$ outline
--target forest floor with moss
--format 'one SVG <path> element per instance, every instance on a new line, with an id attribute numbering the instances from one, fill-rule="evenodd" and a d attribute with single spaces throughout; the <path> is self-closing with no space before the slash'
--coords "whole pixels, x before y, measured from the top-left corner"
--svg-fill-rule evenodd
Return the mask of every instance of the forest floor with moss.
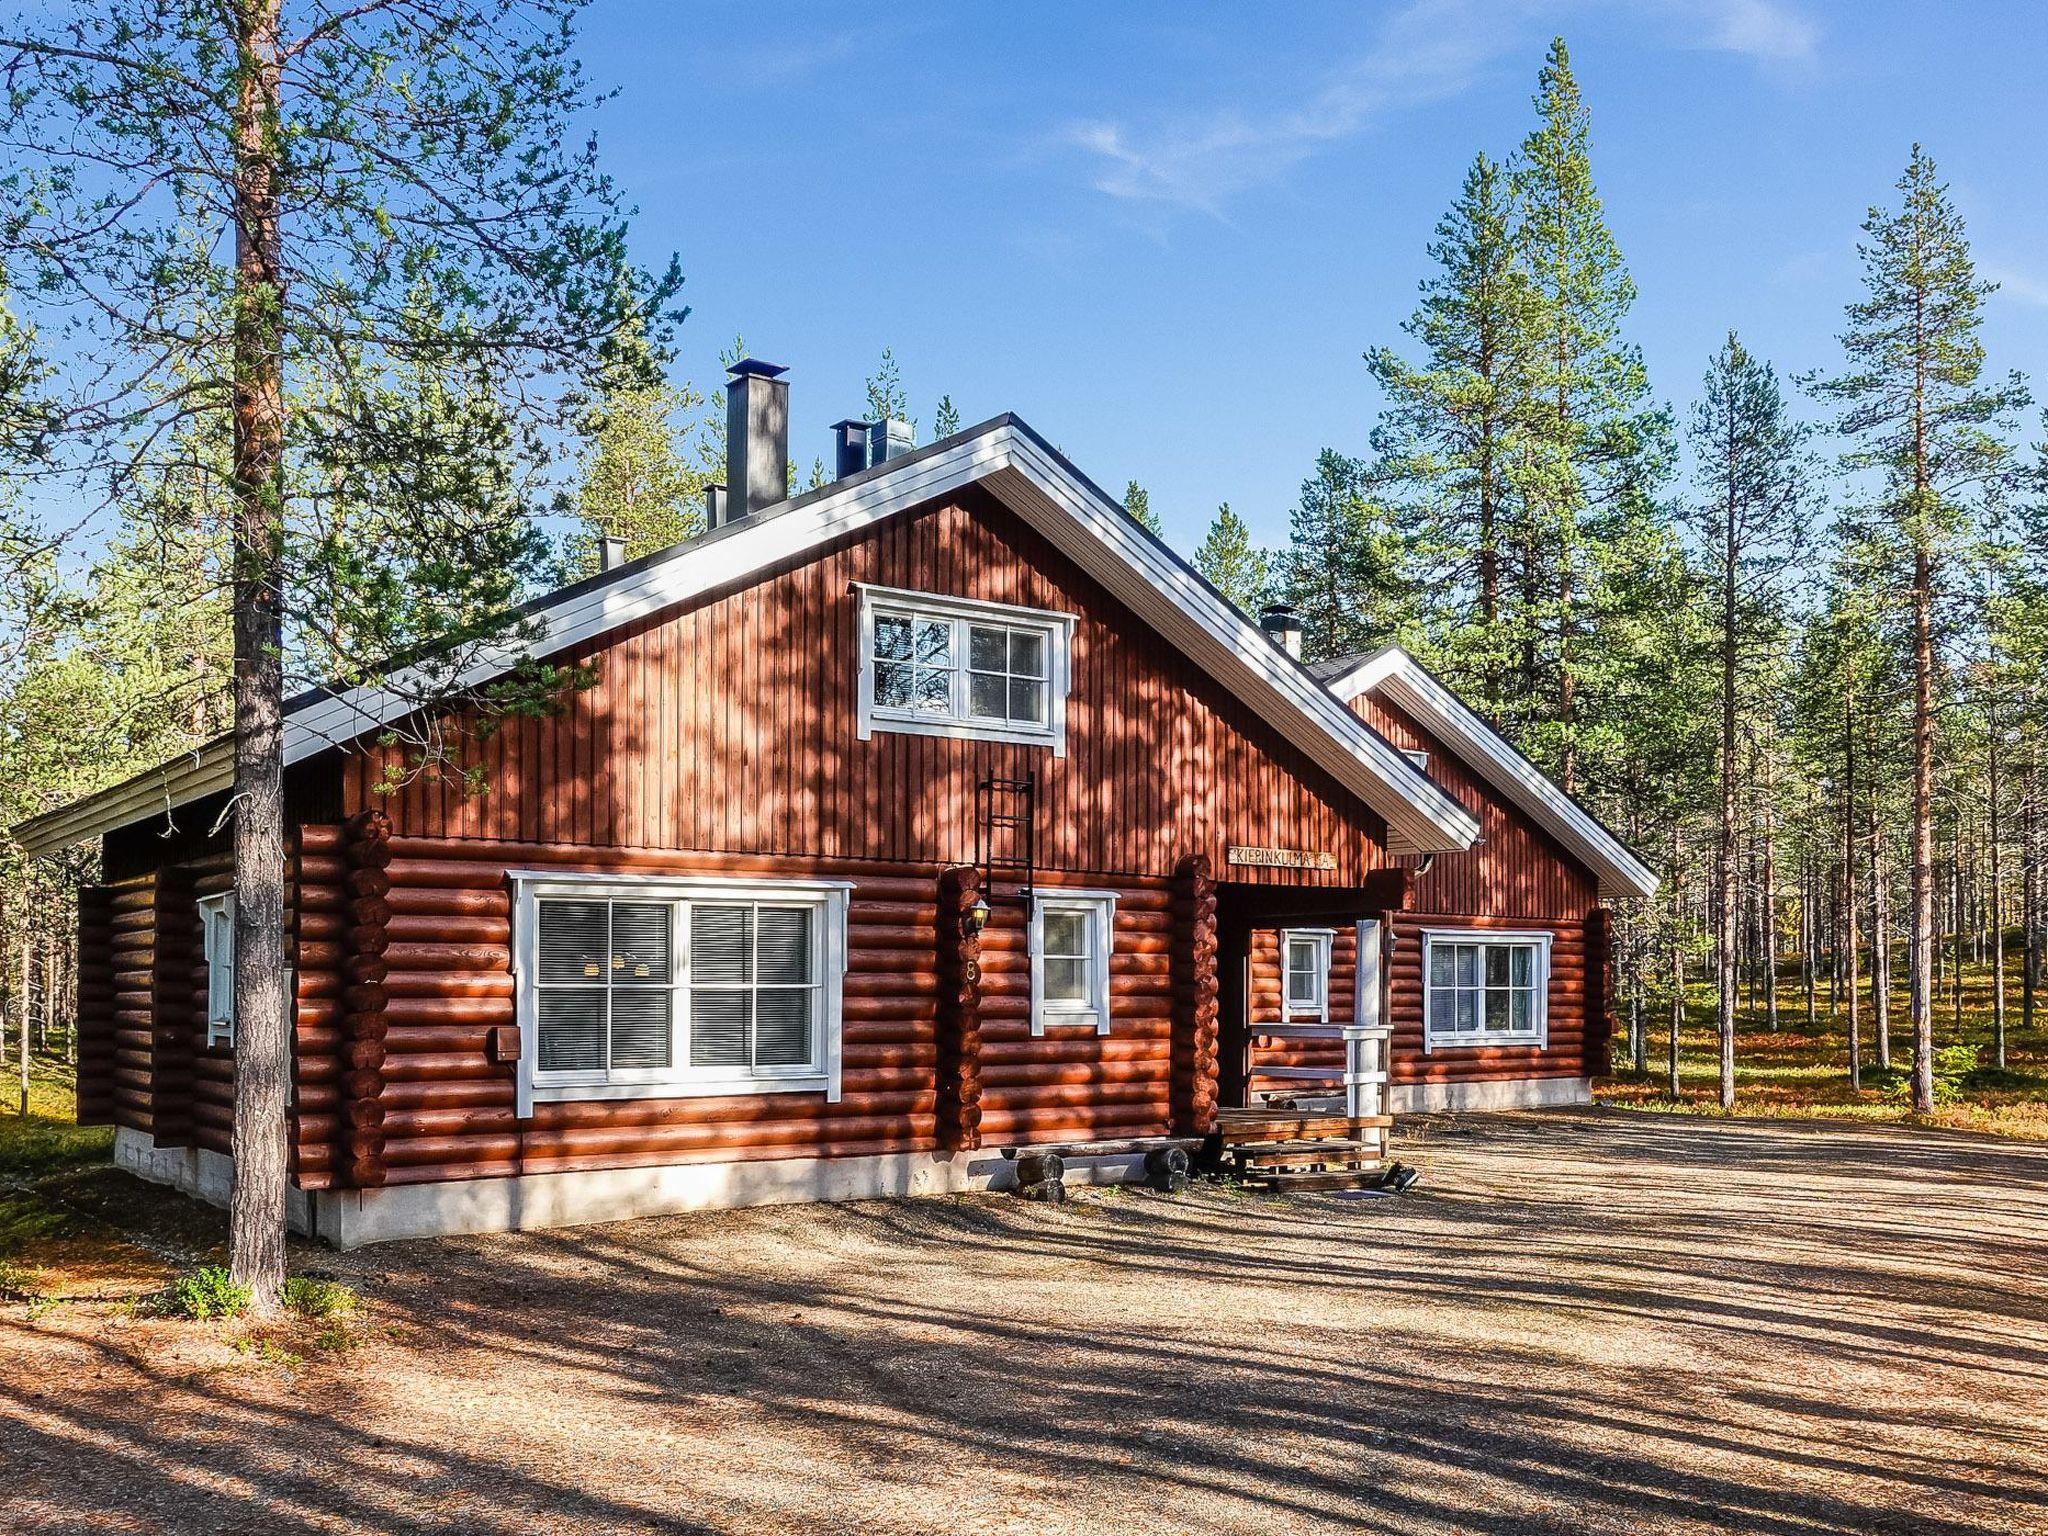
<path id="1" fill-rule="evenodd" d="M 1795 971 L 1781 977 L 1777 1028 L 1760 999 L 1737 1010 L 1736 1108 L 1726 1113 L 1718 1105 L 1718 1053 L 1713 992 L 1705 983 L 1688 988 L 1679 1057 L 1681 1102 L 1666 1097 L 1669 1013 L 1662 1004 L 1646 1011 L 1648 1071 L 1625 1072 L 1595 1085 L 1598 1101 L 1621 1106 L 1696 1115 L 1896 1122 L 1975 1131 L 2029 1140 L 2048 1140 L 2048 987 L 2037 995 L 2033 1028 L 2022 1028 L 2018 952 L 2007 955 L 2007 1064 L 1997 1067 L 1993 1047 L 1993 983 L 1989 963 L 1965 963 L 1960 1006 L 1946 977 L 1933 1024 L 1939 1076 L 1935 1112 L 1916 1117 L 1910 1107 L 1911 1032 L 1906 994 L 1896 989 L 1891 998 L 1891 1068 L 1881 1068 L 1867 989 L 1859 997 L 1864 1066 L 1860 1091 L 1849 1087 L 1847 1011 L 1830 1009 L 1825 985 L 1818 990 L 1812 1026 L 1808 1024 L 1804 990 Z"/>

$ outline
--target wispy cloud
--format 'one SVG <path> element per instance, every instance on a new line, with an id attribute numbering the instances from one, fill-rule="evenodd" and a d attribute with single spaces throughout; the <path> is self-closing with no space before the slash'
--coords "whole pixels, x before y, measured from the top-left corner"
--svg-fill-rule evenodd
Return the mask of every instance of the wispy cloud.
<path id="1" fill-rule="evenodd" d="M 1700 45 L 1776 63 L 1804 62 L 1814 57 L 1819 41 L 1819 28 L 1811 19 L 1791 7 L 1772 0 L 1701 0 L 1677 9 L 1691 10 L 1701 29 Z"/>
<path id="2" fill-rule="evenodd" d="M 1352 139 L 1400 112 L 1455 96 L 1504 55 L 1525 52 L 1561 10 L 1555 0 L 1413 0 L 1386 19 L 1361 53 L 1331 70 L 1305 101 L 1282 107 L 1266 103 L 1230 104 L 1139 123 L 1106 118 L 1069 123 L 1060 138 L 1088 159 L 1096 189 L 1119 200 L 1175 206 L 1221 216 L 1229 201 L 1251 187 L 1268 182 L 1332 145 Z M 1779 63 L 1810 58 L 1819 40 L 1815 26 L 1782 0 L 1639 0 L 1628 8 L 1633 17 L 1652 9 L 1675 42 Z M 1595 8 L 1601 0 L 1576 0 L 1580 9 Z"/>
<path id="3" fill-rule="evenodd" d="M 1987 280 L 1997 284 L 1999 293 L 2029 307 L 2048 308 L 2048 280 L 2014 265 L 1994 261 L 1985 263 L 1982 275 Z"/>

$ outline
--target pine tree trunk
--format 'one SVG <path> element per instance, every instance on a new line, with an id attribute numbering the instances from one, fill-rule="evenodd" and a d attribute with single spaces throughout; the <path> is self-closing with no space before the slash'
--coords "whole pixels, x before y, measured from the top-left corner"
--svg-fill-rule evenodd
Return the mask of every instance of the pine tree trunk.
<path id="1" fill-rule="evenodd" d="M 1735 1042 L 1737 903 L 1736 783 L 1738 651 L 1738 560 L 1736 496 L 1732 482 L 1722 509 L 1722 530 L 1721 733 L 1720 840 L 1717 874 L 1718 924 L 1717 965 L 1718 994 L 1719 1102 L 1727 1110 L 1735 1104 Z M 1725 447 L 1731 478 L 1735 459 L 1735 445 L 1731 442 Z"/>
<path id="2" fill-rule="evenodd" d="M 1993 1025 L 1994 1065 L 2001 1070 L 2006 1066 L 2007 1046 L 2006 971 L 2005 959 L 2006 943 L 2002 856 L 2001 786 L 1998 720 L 1994 712 L 1988 737 L 1987 791 L 1989 886 L 1989 912 L 1993 981 Z"/>
<path id="3" fill-rule="evenodd" d="M 2034 1005 L 2038 966 L 2037 932 L 2039 923 L 2036 865 L 2035 796 L 2037 788 L 2037 739 L 2035 733 L 2028 733 L 2027 762 L 2022 774 L 2021 797 L 2021 925 L 2022 932 L 2021 1030 L 2031 1035 L 2034 1022 Z"/>
<path id="4" fill-rule="evenodd" d="M 1856 741 L 1853 691 L 1844 691 L 1844 783 L 1841 825 L 1841 875 L 1840 898 L 1843 928 L 1842 941 L 1846 971 L 1848 1074 L 1852 1091 L 1862 1090 L 1862 1045 L 1858 995 L 1859 942 L 1854 833 L 1856 810 Z"/>
<path id="5" fill-rule="evenodd" d="M 239 78 L 234 113 L 236 264 L 233 352 L 234 476 L 234 795 L 236 1064 L 229 1259 L 234 1280 L 249 1287 L 258 1314 L 274 1311 L 285 1274 L 288 1158 L 286 1113 L 291 1073 L 291 1034 L 284 949 L 285 827 L 283 799 L 281 601 L 284 388 L 281 314 L 283 283 L 277 186 L 280 0 L 242 0 L 233 13 Z"/>
<path id="6" fill-rule="evenodd" d="M 1806 1033 L 1811 1037 L 1817 1030 L 1816 976 L 1817 928 L 1814 898 L 1814 878 L 1811 855 L 1802 858 L 1800 909 L 1801 976 L 1804 995 Z"/>
<path id="7" fill-rule="evenodd" d="M 1680 890 L 1681 850 L 1679 830 L 1674 820 L 1671 830 L 1670 859 L 1670 952 L 1672 987 L 1667 1053 L 1667 1096 L 1674 1104 L 1681 1100 L 1679 1056 L 1681 1031 L 1683 1022 L 1684 974 L 1683 909 Z"/>
<path id="8" fill-rule="evenodd" d="M 1872 910 L 1872 973 L 1871 984 L 1873 1019 L 1879 1067 L 1888 1072 L 1892 1067 L 1890 994 L 1891 960 L 1889 887 L 1884 868 L 1875 791 L 1870 798 L 1868 821 L 1870 844 L 1869 860 Z"/>
<path id="9" fill-rule="evenodd" d="M 1777 955 L 1775 829 L 1774 776 L 1767 756 L 1764 774 L 1764 791 L 1761 888 L 1761 937 L 1760 958 L 1763 968 L 1767 1030 L 1775 1036 L 1780 1025 Z"/>
<path id="10" fill-rule="evenodd" d="M 1925 1114 L 1933 1109 L 1932 1036 L 1935 895 L 1933 861 L 1933 702 L 1932 561 L 1923 541 L 1915 553 L 1912 616 L 1914 670 L 1911 881 L 1912 923 L 1909 956 L 1913 1041 L 1912 1102 L 1916 1112 Z"/>

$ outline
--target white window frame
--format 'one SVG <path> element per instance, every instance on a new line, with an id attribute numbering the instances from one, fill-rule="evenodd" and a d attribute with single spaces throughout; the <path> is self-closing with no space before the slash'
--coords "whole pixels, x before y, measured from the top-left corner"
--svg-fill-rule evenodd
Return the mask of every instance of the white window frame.
<path id="1" fill-rule="evenodd" d="M 202 952 L 207 971 L 206 1046 L 210 1049 L 223 1045 L 232 1051 L 235 1044 L 235 957 L 234 942 L 235 900 L 232 891 L 201 898 L 196 903 L 202 934 Z"/>
<path id="2" fill-rule="evenodd" d="M 1335 930 L 1323 928 L 1293 928 L 1280 931 L 1281 1022 L 1329 1022 L 1330 976 Z M 1296 941 L 1315 945 L 1317 970 L 1317 997 L 1309 1004 L 1296 1004 L 1290 995 L 1291 948 Z"/>
<path id="3" fill-rule="evenodd" d="M 1432 928 L 1422 930 L 1422 995 L 1424 1052 L 1478 1046 L 1514 1046 L 1542 1050 L 1548 1046 L 1548 1001 L 1551 973 L 1551 951 L 1554 934 L 1547 930 L 1520 931 L 1466 928 Z M 1492 1030 L 1438 1035 L 1433 1028 L 1432 989 L 1432 950 L 1436 942 L 1489 946 L 1533 946 L 1536 950 L 1531 974 L 1533 1030 L 1520 1032 Z"/>
<path id="4" fill-rule="evenodd" d="M 859 598 L 857 738 L 866 741 L 879 731 L 1051 747 L 1056 758 L 1066 756 L 1066 703 L 1071 684 L 1071 656 L 1075 614 L 945 595 L 855 583 Z M 1044 638 L 1046 661 L 1046 719 L 1043 725 L 972 718 L 968 712 L 968 626 L 976 622 L 1041 631 Z M 876 618 L 883 614 L 950 621 L 954 627 L 954 679 L 950 713 L 944 716 L 876 704 L 874 684 Z"/>
<path id="5" fill-rule="evenodd" d="M 852 882 L 825 880 L 675 876 L 540 870 L 513 872 L 513 963 L 520 1044 L 515 1113 L 527 1119 L 535 1103 L 650 1098 L 678 1098 L 789 1092 L 823 1093 L 828 1103 L 842 1098 L 842 1001 L 847 962 L 847 911 Z M 544 1073 L 539 1066 L 538 974 L 539 903 L 550 898 L 673 904 L 671 991 L 682 998 L 672 1014 L 672 1065 L 666 1068 Z M 813 907 L 812 939 L 818 1001 L 812 1060 L 806 1064 L 765 1068 L 691 1067 L 687 1055 L 689 969 L 687 903 L 754 903 Z"/>
<path id="6" fill-rule="evenodd" d="M 1028 938 L 1031 993 L 1031 1035 L 1041 1037 L 1050 1028 L 1091 1028 L 1098 1036 L 1111 1033 L 1110 976 L 1118 892 L 1061 888 L 1040 888 L 1033 892 Z M 1044 918 L 1047 911 L 1079 912 L 1087 916 L 1094 942 L 1089 979 L 1089 1002 L 1084 1006 L 1050 1002 L 1043 996 Z"/>

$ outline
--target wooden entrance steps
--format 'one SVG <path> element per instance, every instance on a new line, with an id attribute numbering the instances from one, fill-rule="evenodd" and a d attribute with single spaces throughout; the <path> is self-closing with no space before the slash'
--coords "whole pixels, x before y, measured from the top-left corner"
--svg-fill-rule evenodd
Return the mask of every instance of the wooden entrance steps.
<path id="1" fill-rule="evenodd" d="M 1286 1110 L 1228 1109 L 1218 1112 L 1218 1129 L 1222 1154 L 1248 1186 L 1282 1191 L 1363 1187 L 1378 1180 L 1386 1151 L 1391 1115 L 1355 1116 Z"/>

